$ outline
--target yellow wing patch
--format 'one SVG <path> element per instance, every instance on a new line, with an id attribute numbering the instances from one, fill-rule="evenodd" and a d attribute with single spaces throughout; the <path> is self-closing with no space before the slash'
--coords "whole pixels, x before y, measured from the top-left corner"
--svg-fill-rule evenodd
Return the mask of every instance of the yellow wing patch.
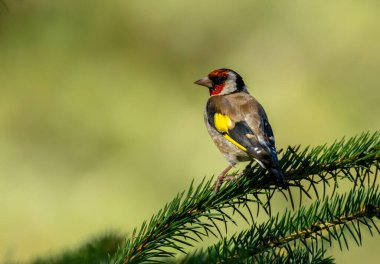
<path id="1" fill-rule="evenodd" d="M 242 150 L 246 152 L 247 150 L 246 148 L 237 142 L 228 135 L 229 129 L 232 123 L 229 117 L 226 115 L 219 113 L 215 113 L 214 118 L 214 123 L 215 127 L 219 132 L 223 133 L 223 137 L 229 141 L 237 147 Z"/>
<path id="2" fill-rule="evenodd" d="M 214 118 L 214 124 L 216 129 L 220 132 L 224 132 L 228 133 L 229 126 L 231 125 L 231 121 L 229 117 L 226 115 L 219 113 L 215 113 Z"/>
<path id="3" fill-rule="evenodd" d="M 223 135 L 224 139 L 225 138 L 240 149 L 244 151 L 245 152 L 247 152 L 247 149 L 240 144 L 234 140 L 227 134 Z"/>

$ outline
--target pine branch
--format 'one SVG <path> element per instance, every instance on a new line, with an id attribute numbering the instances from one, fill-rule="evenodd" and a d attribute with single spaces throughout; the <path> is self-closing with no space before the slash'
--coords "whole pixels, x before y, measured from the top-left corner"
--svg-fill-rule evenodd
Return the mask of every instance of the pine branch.
<path id="1" fill-rule="evenodd" d="M 237 264 L 241 263 L 248 264 L 246 263 L 265 264 L 271 263 L 278 264 L 289 264 L 293 263 L 302 264 L 330 264 L 334 263 L 333 258 L 329 257 L 325 257 L 326 252 L 322 250 L 317 250 L 319 251 L 311 253 L 303 247 L 296 247 L 291 252 L 272 250 L 258 255 L 253 259 L 248 260 L 243 258 L 240 260 L 235 260 Z M 192 254 L 188 255 L 180 261 L 176 261 L 171 263 L 183 264 L 204 263 L 218 263 L 218 255 L 214 254 L 217 253 L 211 248 L 205 251 L 201 250 Z"/>
<path id="2" fill-rule="evenodd" d="M 265 171 L 256 165 L 235 183 L 229 183 L 222 187 L 218 193 L 213 193 L 212 188 L 213 178 L 207 181 L 203 180 L 196 188 L 192 183 L 187 192 L 180 193 L 148 222 L 144 222 L 139 231 L 135 230 L 131 238 L 127 239 L 126 244 L 117 251 L 112 260 L 113 263 L 139 263 L 143 261 L 153 263 L 161 262 L 162 259 L 174 256 L 176 251 L 185 252 L 184 247 L 189 246 L 209 235 L 222 236 L 222 232 L 218 226 L 219 223 L 223 223 L 226 230 L 228 222 L 235 223 L 233 214 L 237 214 L 247 221 L 253 222 L 253 215 L 250 208 L 252 204 L 257 204 L 257 214 L 260 207 L 270 213 L 270 200 L 274 192 L 278 190 L 268 178 Z M 319 182 L 323 183 L 324 188 L 322 197 L 324 197 L 326 186 L 338 187 L 338 180 L 346 179 L 353 182 L 355 186 L 363 186 L 372 185 L 376 181 L 377 171 L 380 167 L 380 132 L 372 134 L 366 133 L 348 140 L 343 139 L 333 144 L 329 147 L 322 146 L 300 150 L 300 147 L 288 148 L 282 156 L 280 161 L 282 169 L 290 184 L 295 187 L 290 188 L 288 194 L 291 200 L 290 189 L 297 189 L 302 193 L 310 197 L 310 189 L 319 197 L 319 192 L 316 187 Z M 250 218 L 246 217 L 242 212 L 242 207 L 249 212 Z M 301 184 L 301 180 L 307 184 L 306 188 Z M 227 209 L 233 209 L 233 213 L 227 213 Z M 375 172 L 371 171 L 375 168 Z"/>
<path id="3" fill-rule="evenodd" d="M 348 250 L 348 241 L 347 237 L 351 237 L 355 241 L 357 245 L 361 245 L 362 226 L 366 228 L 372 233 L 372 228 L 380 234 L 380 231 L 374 217 L 380 219 L 380 196 L 379 187 L 366 189 L 362 188 L 358 190 L 353 189 L 344 195 L 337 195 L 331 199 L 327 198 L 323 201 L 317 201 L 307 208 L 302 207 L 296 212 L 292 213 L 288 211 L 281 217 L 272 217 L 266 222 L 260 225 L 254 224 L 252 228 L 228 239 L 224 239 L 216 244 L 207 249 L 207 255 L 196 254 L 187 257 L 192 261 L 186 263 L 195 263 L 202 258 L 203 263 L 259 263 L 264 258 L 282 255 L 288 257 L 295 255 L 303 245 L 306 255 L 318 256 L 325 251 L 324 241 L 331 245 L 333 241 L 338 242 L 342 251 L 344 245 Z"/>
<path id="4" fill-rule="evenodd" d="M 45 258 L 39 258 L 31 262 L 33 264 L 57 264 L 90 263 L 106 263 L 108 259 L 110 254 L 114 254 L 123 240 L 120 235 L 112 234 L 106 234 L 106 235 L 93 239 L 77 249 L 68 251 L 61 255 Z"/>
<path id="5" fill-rule="evenodd" d="M 308 181 L 310 185 L 307 190 L 314 189 L 314 185 L 322 181 L 324 188 L 332 183 L 333 187 L 336 188 L 337 180 L 342 179 L 347 179 L 355 183 L 355 186 L 369 186 L 371 183 L 369 176 L 372 174 L 371 169 L 373 166 L 380 169 L 380 132 L 376 132 L 371 135 L 370 133 L 364 133 L 360 136 L 351 138 L 347 140 L 343 139 L 335 142 L 329 147 L 325 145 L 316 147 L 310 150 L 307 148 L 302 151 L 298 151 L 300 146 L 295 148 L 297 151 L 293 151 L 290 147 L 281 159 L 282 169 L 286 172 L 286 176 L 290 179 L 294 181 L 296 185 L 299 185 L 300 181 L 304 180 Z M 318 191 L 314 193 L 318 196 Z"/>

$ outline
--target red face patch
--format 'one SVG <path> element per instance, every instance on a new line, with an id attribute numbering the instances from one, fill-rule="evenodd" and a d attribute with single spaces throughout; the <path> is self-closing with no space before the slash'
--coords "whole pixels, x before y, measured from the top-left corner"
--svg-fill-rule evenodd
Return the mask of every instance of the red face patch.
<path id="1" fill-rule="evenodd" d="M 209 79 L 212 81 L 213 85 L 213 86 L 210 90 L 210 96 L 220 94 L 223 90 L 225 86 L 225 80 L 227 80 L 228 76 L 229 76 L 228 71 L 219 69 L 212 72 L 208 75 Z"/>
<path id="2" fill-rule="evenodd" d="M 217 95 L 221 93 L 224 88 L 225 84 L 224 83 L 219 85 L 214 85 L 212 89 L 210 89 L 210 96 Z"/>

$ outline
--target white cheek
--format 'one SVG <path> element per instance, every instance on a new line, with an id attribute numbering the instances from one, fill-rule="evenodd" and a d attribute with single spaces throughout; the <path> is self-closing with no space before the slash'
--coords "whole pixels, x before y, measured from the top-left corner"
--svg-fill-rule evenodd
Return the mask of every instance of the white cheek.
<path id="1" fill-rule="evenodd" d="M 228 80 L 225 82 L 225 86 L 221 94 L 227 94 L 235 91 L 236 89 L 236 85 L 235 80 Z"/>

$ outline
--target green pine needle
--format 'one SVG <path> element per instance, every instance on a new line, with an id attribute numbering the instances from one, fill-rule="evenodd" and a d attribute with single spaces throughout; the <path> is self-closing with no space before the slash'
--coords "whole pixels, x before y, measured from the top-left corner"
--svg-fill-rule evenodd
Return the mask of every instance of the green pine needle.
<path id="1" fill-rule="evenodd" d="M 212 236 L 221 237 L 231 223 L 235 223 L 234 214 L 238 214 L 248 222 L 254 223 L 253 207 L 258 215 L 260 207 L 271 215 L 270 200 L 275 192 L 280 192 L 294 205 L 291 190 L 299 190 L 301 204 L 303 195 L 310 198 L 313 193 L 317 198 L 326 196 L 326 191 L 329 186 L 333 188 L 332 198 L 340 180 L 346 180 L 352 183 L 354 190 L 375 185 L 380 164 L 380 132 L 372 133 L 365 133 L 347 140 L 343 139 L 334 143 L 329 148 L 325 145 L 312 148 L 307 147 L 302 151 L 300 147 L 288 148 L 281 156 L 280 164 L 284 173 L 292 187 L 287 190 L 280 190 L 268 179 L 267 172 L 256 165 L 248 171 L 236 182 L 231 182 L 223 186 L 218 193 L 214 193 L 212 187 L 213 179 L 204 180 L 196 187 L 193 182 L 188 190 L 179 194 L 147 222 L 146 222 L 127 239 L 125 245 L 120 248 L 111 260 L 112 263 L 153 263 L 162 262 L 175 255 L 177 251 L 187 253 L 185 248 L 194 245 L 205 237 Z M 334 232 L 329 232 L 328 237 L 323 238 L 329 241 L 333 238 Z M 316 187 L 320 184 L 324 185 L 322 192 Z M 225 226 L 225 230 L 221 230 L 219 226 L 220 222 Z M 303 219 L 309 216 L 299 215 Z M 326 214 L 333 214 L 327 209 Z M 242 209 L 249 211 L 248 215 Z"/>
<path id="2" fill-rule="evenodd" d="M 361 245 L 362 239 L 361 235 L 363 226 L 372 233 L 372 229 L 380 235 L 379 225 L 380 213 L 380 192 L 378 187 L 366 189 L 352 190 L 342 195 L 337 195 L 333 198 L 327 198 L 322 201 L 318 200 L 308 207 L 302 207 L 295 212 L 286 211 L 282 218 L 278 215 L 261 224 L 254 223 L 251 229 L 242 232 L 228 239 L 224 239 L 206 250 L 207 255 L 196 253 L 187 257 L 183 263 L 199 263 L 197 260 L 203 260 L 200 263 L 259 263 L 264 258 L 276 259 L 276 256 L 290 257 L 296 255 L 303 246 L 306 256 L 312 257 L 321 255 L 321 250 L 325 253 L 325 246 L 331 246 L 333 241 L 337 242 L 341 248 L 349 249 L 349 240 L 353 240 L 357 245 Z"/>
<path id="3" fill-rule="evenodd" d="M 264 254 L 260 254 L 255 257 L 256 258 L 246 259 L 243 258 L 240 260 L 235 259 L 235 264 L 244 263 L 266 264 L 270 263 L 277 264 L 295 264 L 293 263 L 302 264 L 333 264 L 334 262 L 332 257 L 326 257 L 326 252 L 322 250 L 318 250 L 318 251 L 311 254 L 308 250 L 303 247 L 298 247 L 289 252 L 272 250 L 267 252 Z M 179 261 L 174 261 L 171 263 L 183 264 L 206 263 L 210 264 L 214 263 L 218 263 L 217 257 L 214 251 L 207 250 L 207 251 L 200 250 L 192 254 L 188 255 L 183 259 Z M 228 263 L 227 261 L 222 263 Z"/>
<path id="4" fill-rule="evenodd" d="M 112 234 L 107 234 L 94 238 L 77 249 L 67 251 L 60 255 L 42 258 L 38 258 L 31 262 L 33 264 L 71 264 L 94 263 L 107 263 L 110 254 L 114 254 L 119 246 L 123 241 L 122 236 L 111 233 Z"/>

